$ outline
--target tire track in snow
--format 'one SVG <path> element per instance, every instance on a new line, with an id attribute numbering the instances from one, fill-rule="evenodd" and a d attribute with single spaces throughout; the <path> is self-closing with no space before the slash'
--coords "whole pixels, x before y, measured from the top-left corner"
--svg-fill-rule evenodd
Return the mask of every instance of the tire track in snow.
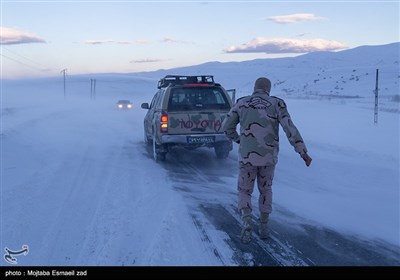
<path id="1" fill-rule="evenodd" d="M 266 250 L 271 248 L 265 245 L 254 243 L 247 247 L 241 243 L 238 236 L 233 234 L 240 232 L 240 223 L 232 213 L 227 212 L 223 206 L 217 207 L 218 204 L 230 206 L 236 198 L 236 193 L 230 192 L 230 199 L 221 199 L 221 195 L 226 197 L 227 185 L 220 173 L 218 169 L 212 171 L 210 168 L 200 169 L 203 165 L 196 159 L 187 158 L 179 153 L 179 157 L 170 159 L 169 162 L 163 164 L 164 168 L 170 171 L 170 179 L 175 182 L 176 189 L 181 191 L 184 190 L 184 196 L 191 199 L 187 202 L 191 209 L 193 221 L 201 234 L 203 240 L 209 248 L 221 261 L 224 265 L 226 263 L 222 258 L 217 244 L 214 244 L 208 233 L 213 229 L 203 226 L 199 219 L 194 213 L 200 209 L 212 223 L 213 227 L 224 232 L 228 233 L 229 240 L 224 241 L 229 244 L 233 252 L 231 258 L 239 265 L 284 265 L 290 262 L 281 257 L 272 255 Z M 213 162 L 209 153 L 195 155 L 191 153 L 194 156 L 198 156 L 204 159 L 209 160 L 208 165 L 215 169 L 215 164 L 221 164 L 221 162 Z M 286 253 L 294 260 L 293 254 L 289 254 L 290 250 L 286 248 L 284 251 L 282 244 L 279 248 L 276 244 L 273 249 L 276 250 L 280 249 L 280 253 Z M 228 219 L 231 223 L 225 223 Z M 215 200 L 216 204 L 211 203 Z"/>
<path id="2" fill-rule="evenodd" d="M 212 240 L 201 223 L 196 215 L 192 214 L 192 219 L 194 224 L 199 232 L 201 233 L 202 239 L 203 242 L 206 243 L 206 247 L 210 250 L 221 263 L 222 265 L 226 265 L 227 263 L 224 259 L 222 255 L 217 248 L 213 243 Z"/>
<path id="3" fill-rule="evenodd" d="M 248 244 L 242 244 L 240 238 L 241 222 L 239 214 L 234 211 L 233 205 L 227 208 L 217 205 L 202 205 L 203 211 L 217 229 L 227 232 L 230 238 L 227 242 L 235 252 L 234 258 L 238 263 L 239 265 L 250 266 L 306 266 L 309 264 L 303 260 L 305 257 L 285 240 L 280 240 L 277 233 L 272 231 L 270 239 L 264 240 L 259 239 L 256 233 L 258 229 L 255 222 L 253 234 L 252 242 Z"/>

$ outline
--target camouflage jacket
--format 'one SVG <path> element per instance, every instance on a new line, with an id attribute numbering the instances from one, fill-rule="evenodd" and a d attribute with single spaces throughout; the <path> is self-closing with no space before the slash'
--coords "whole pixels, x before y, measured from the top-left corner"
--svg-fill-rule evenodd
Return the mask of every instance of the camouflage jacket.
<path id="1" fill-rule="evenodd" d="M 290 143 L 299 154 L 307 153 L 307 149 L 299 132 L 293 122 L 292 122 L 285 103 L 282 99 L 271 96 L 263 92 L 256 92 L 252 95 L 240 98 L 234 106 L 229 112 L 223 123 L 223 129 L 227 137 L 236 142 L 240 140 L 239 155 L 239 160 L 240 164 L 257 166 L 274 165 L 278 162 L 279 142 L 279 123 L 282 126 Z M 240 122 L 240 137 L 236 130 L 236 127 Z"/>

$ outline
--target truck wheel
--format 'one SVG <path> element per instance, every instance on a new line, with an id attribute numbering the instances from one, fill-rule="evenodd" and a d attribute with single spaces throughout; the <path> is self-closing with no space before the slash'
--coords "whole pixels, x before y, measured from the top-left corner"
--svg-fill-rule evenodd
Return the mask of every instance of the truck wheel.
<path id="1" fill-rule="evenodd" d="M 218 159 L 226 159 L 228 156 L 231 149 L 230 148 L 229 143 L 222 143 L 218 144 L 214 147 L 215 153 Z"/>
<path id="2" fill-rule="evenodd" d="M 160 145 L 157 144 L 154 135 L 153 137 L 153 157 L 156 162 L 161 161 L 165 161 L 166 157 L 166 153 L 164 152 L 160 152 Z"/>
<path id="3" fill-rule="evenodd" d="M 148 137 L 145 130 L 144 131 L 144 141 L 146 145 L 151 145 L 152 143 L 151 138 Z"/>

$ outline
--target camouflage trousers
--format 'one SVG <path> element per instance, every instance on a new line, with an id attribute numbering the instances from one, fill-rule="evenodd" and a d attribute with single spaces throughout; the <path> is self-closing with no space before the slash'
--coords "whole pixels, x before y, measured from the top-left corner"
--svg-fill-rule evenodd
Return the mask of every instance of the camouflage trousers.
<path id="1" fill-rule="evenodd" d="M 275 169 L 275 165 L 267 166 L 252 166 L 244 165 L 240 164 L 239 170 L 238 185 L 238 205 L 239 211 L 244 208 L 248 208 L 252 209 L 252 205 L 251 200 L 255 182 L 256 178 L 259 192 L 259 211 L 268 214 L 272 212 L 272 183 Z"/>

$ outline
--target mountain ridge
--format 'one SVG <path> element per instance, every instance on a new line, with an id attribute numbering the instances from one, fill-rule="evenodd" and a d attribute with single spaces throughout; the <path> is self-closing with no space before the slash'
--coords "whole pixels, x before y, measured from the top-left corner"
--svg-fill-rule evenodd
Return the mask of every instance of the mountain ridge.
<path id="1" fill-rule="evenodd" d="M 399 69 L 400 51 L 400 42 L 383 45 L 362 46 L 337 52 L 315 52 L 288 58 L 268 58 L 237 62 L 220 62 L 216 61 L 203 63 L 198 65 L 181 67 L 170 69 L 161 69 L 156 71 L 131 73 L 130 75 L 158 79 L 168 74 L 179 75 L 214 75 L 215 79 L 227 88 L 236 88 L 239 93 L 251 93 L 253 82 L 258 76 L 266 76 L 272 80 L 274 94 L 289 95 L 295 94 L 316 95 L 369 96 L 375 86 L 375 77 L 376 69 L 380 70 L 380 89 L 383 95 L 399 95 L 399 83 L 400 73 Z"/>

